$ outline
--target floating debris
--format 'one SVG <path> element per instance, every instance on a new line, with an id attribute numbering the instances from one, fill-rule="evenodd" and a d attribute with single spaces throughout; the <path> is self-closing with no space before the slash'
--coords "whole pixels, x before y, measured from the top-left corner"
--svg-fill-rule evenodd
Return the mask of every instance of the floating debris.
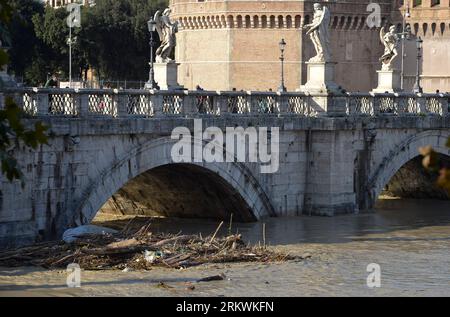
<path id="1" fill-rule="evenodd" d="M 77 239 L 69 244 L 63 241 L 39 243 L 33 246 L 0 252 L 0 266 L 12 267 L 23 266 L 41 266 L 45 268 L 64 268 L 71 263 L 78 263 L 84 270 L 101 270 L 114 269 L 126 272 L 130 270 L 149 270 L 153 267 L 185 268 L 208 263 L 247 262 L 277 262 L 298 259 L 296 257 L 259 246 L 251 246 L 244 243 L 240 234 L 229 235 L 224 237 L 216 237 L 218 229 L 212 236 L 204 238 L 200 235 L 190 235 L 156 234 L 150 231 L 150 224 L 146 224 L 134 233 L 128 228 L 116 233 L 103 231 L 99 234 L 89 234 L 77 235 Z"/>
<path id="2" fill-rule="evenodd" d="M 197 280 L 198 283 L 203 282 L 220 281 L 224 280 L 226 277 L 223 273 L 220 275 L 218 275 L 207 277 Z"/>

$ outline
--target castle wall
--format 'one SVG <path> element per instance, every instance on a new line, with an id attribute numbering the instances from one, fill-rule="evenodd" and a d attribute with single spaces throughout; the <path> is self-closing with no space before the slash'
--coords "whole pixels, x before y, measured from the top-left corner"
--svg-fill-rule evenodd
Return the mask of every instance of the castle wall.
<path id="1" fill-rule="evenodd" d="M 304 25 L 311 22 L 313 11 L 312 6 L 315 1 L 221 1 L 191 2 L 184 0 L 171 0 L 171 6 L 174 18 L 179 21 L 180 27 L 178 38 L 177 59 L 180 63 L 179 82 L 191 90 L 198 84 L 205 89 L 216 90 L 276 90 L 280 84 L 280 67 L 278 43 L 283 37 L 287 43 L 285 55 L 285 84 L 289 91 L 293 91 L 306 81 L 306 61 L 316 54 L 309 37 L 305 35 Z M 377 86 L 377 70 L 381 68 L 379 60 L 384 48 L 379 39 L 379 28 L 369 29 L 366 22 L 368 16 L 367 5 L 369 1 L 351 0 L 343 2 L 334 2 L 322 1 L 330 10 L 332 15 L 330 28 L 333 61 L 337 62 L 336 75 L 336 82 L 348 91 L 369 91 Z M 425 0 L 421 6 L 413 6 L 411 1 L 411 18 L 407 20 L 413 31 L 413 36 L 421 36 L 424 40 L 424 57 L 421 63 L 422 86 L 426 92 L 443 91 L 450 91 L 450 72 L 449 57 L 450 1 L 445 0 L 438 6 L 433 6 Z M 414 41 L 408 41 L 405 45 L 405 90 L 411 90 L 415 80 L 417 52 Z M 382 4 L 382 25 L 395 24 L 401 32 L 402 14 L 397 1 Z M 397 66 L 400 70 L 400 58 L 396 58 Z"/>
<path id="2" fill-rule="evenodd" d="M 415 82 L 417 67 L 417 50 L 415 40 L 420 36 L 423 41 L 423 57 L 420 62 L 421 85 L 425 92 L 434 92 L 439 89 L 441 92 L 450 91 L 450 0 L 440 0 L 440 4 L 436 5 L 433 0 L 423 0 L 421 5 L 414 5 L 413 0 L 405 0 L 403 6 L 398 6 L 392 10 L 391 19 L 392 23 L 400 29 L 403 22 L 403 17 L 408 5 L 410 10 L 410 17 L 406 18 L 405 23 L 411 27 L 412 35 L 411 40 L 405 42 L 405 90 L 410 91 L 413 87 Z"/>
<path id="3" fill-rule="evenodd" d="M 285 85 L 291 92 L 306 82 L 306 61 L 315 54 L 311 41 L 305 34 L 303 26 L 310 22 L 312 14 L 312 2 L 292 1 L 261 2 L 257 1 L 220 1 L 195 3 L 178 0 L 172 0 L 171 5 L 174 17 L 180 24 L 180 31 L 178 35 L 177 59 L 180 64 L 179 82 L 187 88 L 193 89 L 197 84 L 206 89 L 213 90 L 275 90 L 280 86 L 281 77 L 280 52 L 278 46 L 279 41 L 284 38 L 287 44 L 285 54 Z M 332 45 L 338 67 L 337 82 L 348 90 L 369 90 L 376 86 L 376 75 L 375 70 L 378 64 L 378 56 L 383 52 L 376 32 L 365 28 L 364 17 L 351 13 L 355 6 L 360 10 L 365 9 L 366 4 L 354 1 L 343 3 L 325 3 L 335 13 L 332 28 Z"/>
<path id="4" fill-rule="evenodd" d="M 214 30 L 197 30 L 197 32 L 180 31 L 177 36 L 178 43 L 176 49 L 176 59 L 180 64 L 178 75 L 179 83 L 185 87 L 194 90 L 197 84 L 206 89 L 213 90 L 230 90 L 229 81 L 229 72 L 230 30 L 224 29 L 216 29 Z"/>
<path id="5" fill-rule="evenodd" d="M 275 90 L 280 86 L 281 80 L 281 71 L 280 52 L 278 44 L 283 37 L 287 44 L 285 52 L 285 63 L 284 67 L 285 81 L 285 86 L 290 90 L 294 90 L 300 86 L 300 76 L 301 64 L 299 32 L 294 29 L 285 30 L 281 32 L 277 30 L 267 29 L 260 30 L 254 29 L 250 29 L 245 32 L 239 31 L 234 31 L 232 38 L 233 48 L 238 48 L 233 50 L 230 55 L 232 62 L 230 65 L 230 83 L 232 87 L 237 89 L 266 91 L 270 89 Z"/>

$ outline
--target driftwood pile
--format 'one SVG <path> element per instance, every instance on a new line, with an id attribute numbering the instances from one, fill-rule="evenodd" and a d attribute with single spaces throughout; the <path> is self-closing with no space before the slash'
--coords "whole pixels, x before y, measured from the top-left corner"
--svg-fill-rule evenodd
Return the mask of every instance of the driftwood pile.
<path id="1" fill-rule="evenodd" d="M 131 234 L 129 229 L 125 228 L 120 232 L 116 234 L 84 235 L 74 242 L 67 244 L 63 242 L 47 242 L 15 250 L 0 252 L 0 266 L 8 267 L 27 266 L 41 266 L 45 268 L 66 268 L 69 263 L 78 263 L 82 269 L 95 270 L 116 269 L 125 270 L 131 269 L 148 270 L 156 266 L 174 268 L 189 267 L 207 263 L 244 262 L 274 262 L 291 260 L 295 257 L 268 249 L 264 246 L 251 246 L 244 243 L 240 234 L 229 235 L 224 237 L 216 237 L 218 230 L 211 236 L 204 238 L 200 235 L 191 235 L 155 234 L 150 231 L 150 224 L 147 224 Z"/>

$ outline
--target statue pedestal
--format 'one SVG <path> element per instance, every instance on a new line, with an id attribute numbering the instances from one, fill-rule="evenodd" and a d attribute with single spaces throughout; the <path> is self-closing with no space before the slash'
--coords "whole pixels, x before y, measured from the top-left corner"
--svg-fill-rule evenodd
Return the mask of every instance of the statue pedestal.
<path id="1" fill-rule="evenodd" d="M 174 62 L 170 62 L 168 63 L 154 63 L 154 71 L 155 81 L 161 90 L 180 90 L 185 88 L 179 85 L 177 78 L 177 71 L 179 64 Z"/>
<path id="2" fill-rule="evenodd" d="M 340 88 L 338 86 L 334 81 L 335 67 L 336 63 L 328 62 L 306 62 L 307 66 L 307 80 L 306 84 L 300 87 L 299 91 L 313 93 L 321 93 L 340 92 Z"/>
<path id="3" fill-rule="evenodd" d="M 336 63 L 328 62 L 306 62 L 307 66 L 307 81 L 305 85 L 302 85 L 298 91 L 311 94 L 312 102 L 312 107 L 311 111 L 318 116 L 341 116 L 345 114 L 345 98 L 341 98 L 338 96 L 342 95 L 341 89 L 334 81 L 335 67 Z"/>
<path id="4" fill-rule="evenodd" d="M 397 70 L 379 70 L 378 72 L 377 70 L 378 76 L 378 87 L 375 89 L 371 91 L 374 93 L 391 93 L 400 92 L 401 90 L 401 79 L 400 72 Z"/>

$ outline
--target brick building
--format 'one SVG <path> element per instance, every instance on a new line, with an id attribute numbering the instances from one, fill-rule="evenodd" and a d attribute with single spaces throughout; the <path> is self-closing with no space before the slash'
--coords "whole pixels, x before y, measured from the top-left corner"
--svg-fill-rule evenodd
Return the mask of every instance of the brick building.
<path id="1" fill-rule="evenodd" d="M 311 20 L 313 13 L 313 3 L 319 2 L 328 7 L 332 13 L 331 32 L 333 60 L 338 63 L 336 71 L 336 82 L 348 90 L 357 91 L 368 91 L 377 86 L 376 70 L 382 68 L 378 60 L 384 50 L 379 38 L 379 28 L 370 28 L 366 22 L 371 12 L 367 12 L 368 0 L 327 1 L 306 0 L 300 1 L 277 0 L 267 1 L 233 0 L 169 0 L 173 17 L 179 21 L 180 29 L 177 39 L 176 58 L 180 62 L 179 81 L 186 87 L 192 89 L 198 84 L 206 89 L 229 90 L 233 89 L 256 90 L 276 89 L 280 83 L 280 67 L 278 43 L 283 37 L 287 43 L 285 72 L 287 90 L 294 90 L 306 81 L 306 61 L 315 54 L 310 38 L 304 34 L 303 26 Z M 421 67 L 423 85 L 426 91 L 450 90 L 450 9 L 449 0 L 411 0 L 399 1 L 379 1 L 381 8 L 382 25 L 396 24 L 401 32 L 404 11 L 409 5 L 411 15 L 406 22 L 411 25 L 413 36 L 421 36 L 424 40 L 424 55 Z M 415 41 L 411 40 L 405 43 L 405 89 L 412 89 L 416 65 L 416 55 Z"/>

